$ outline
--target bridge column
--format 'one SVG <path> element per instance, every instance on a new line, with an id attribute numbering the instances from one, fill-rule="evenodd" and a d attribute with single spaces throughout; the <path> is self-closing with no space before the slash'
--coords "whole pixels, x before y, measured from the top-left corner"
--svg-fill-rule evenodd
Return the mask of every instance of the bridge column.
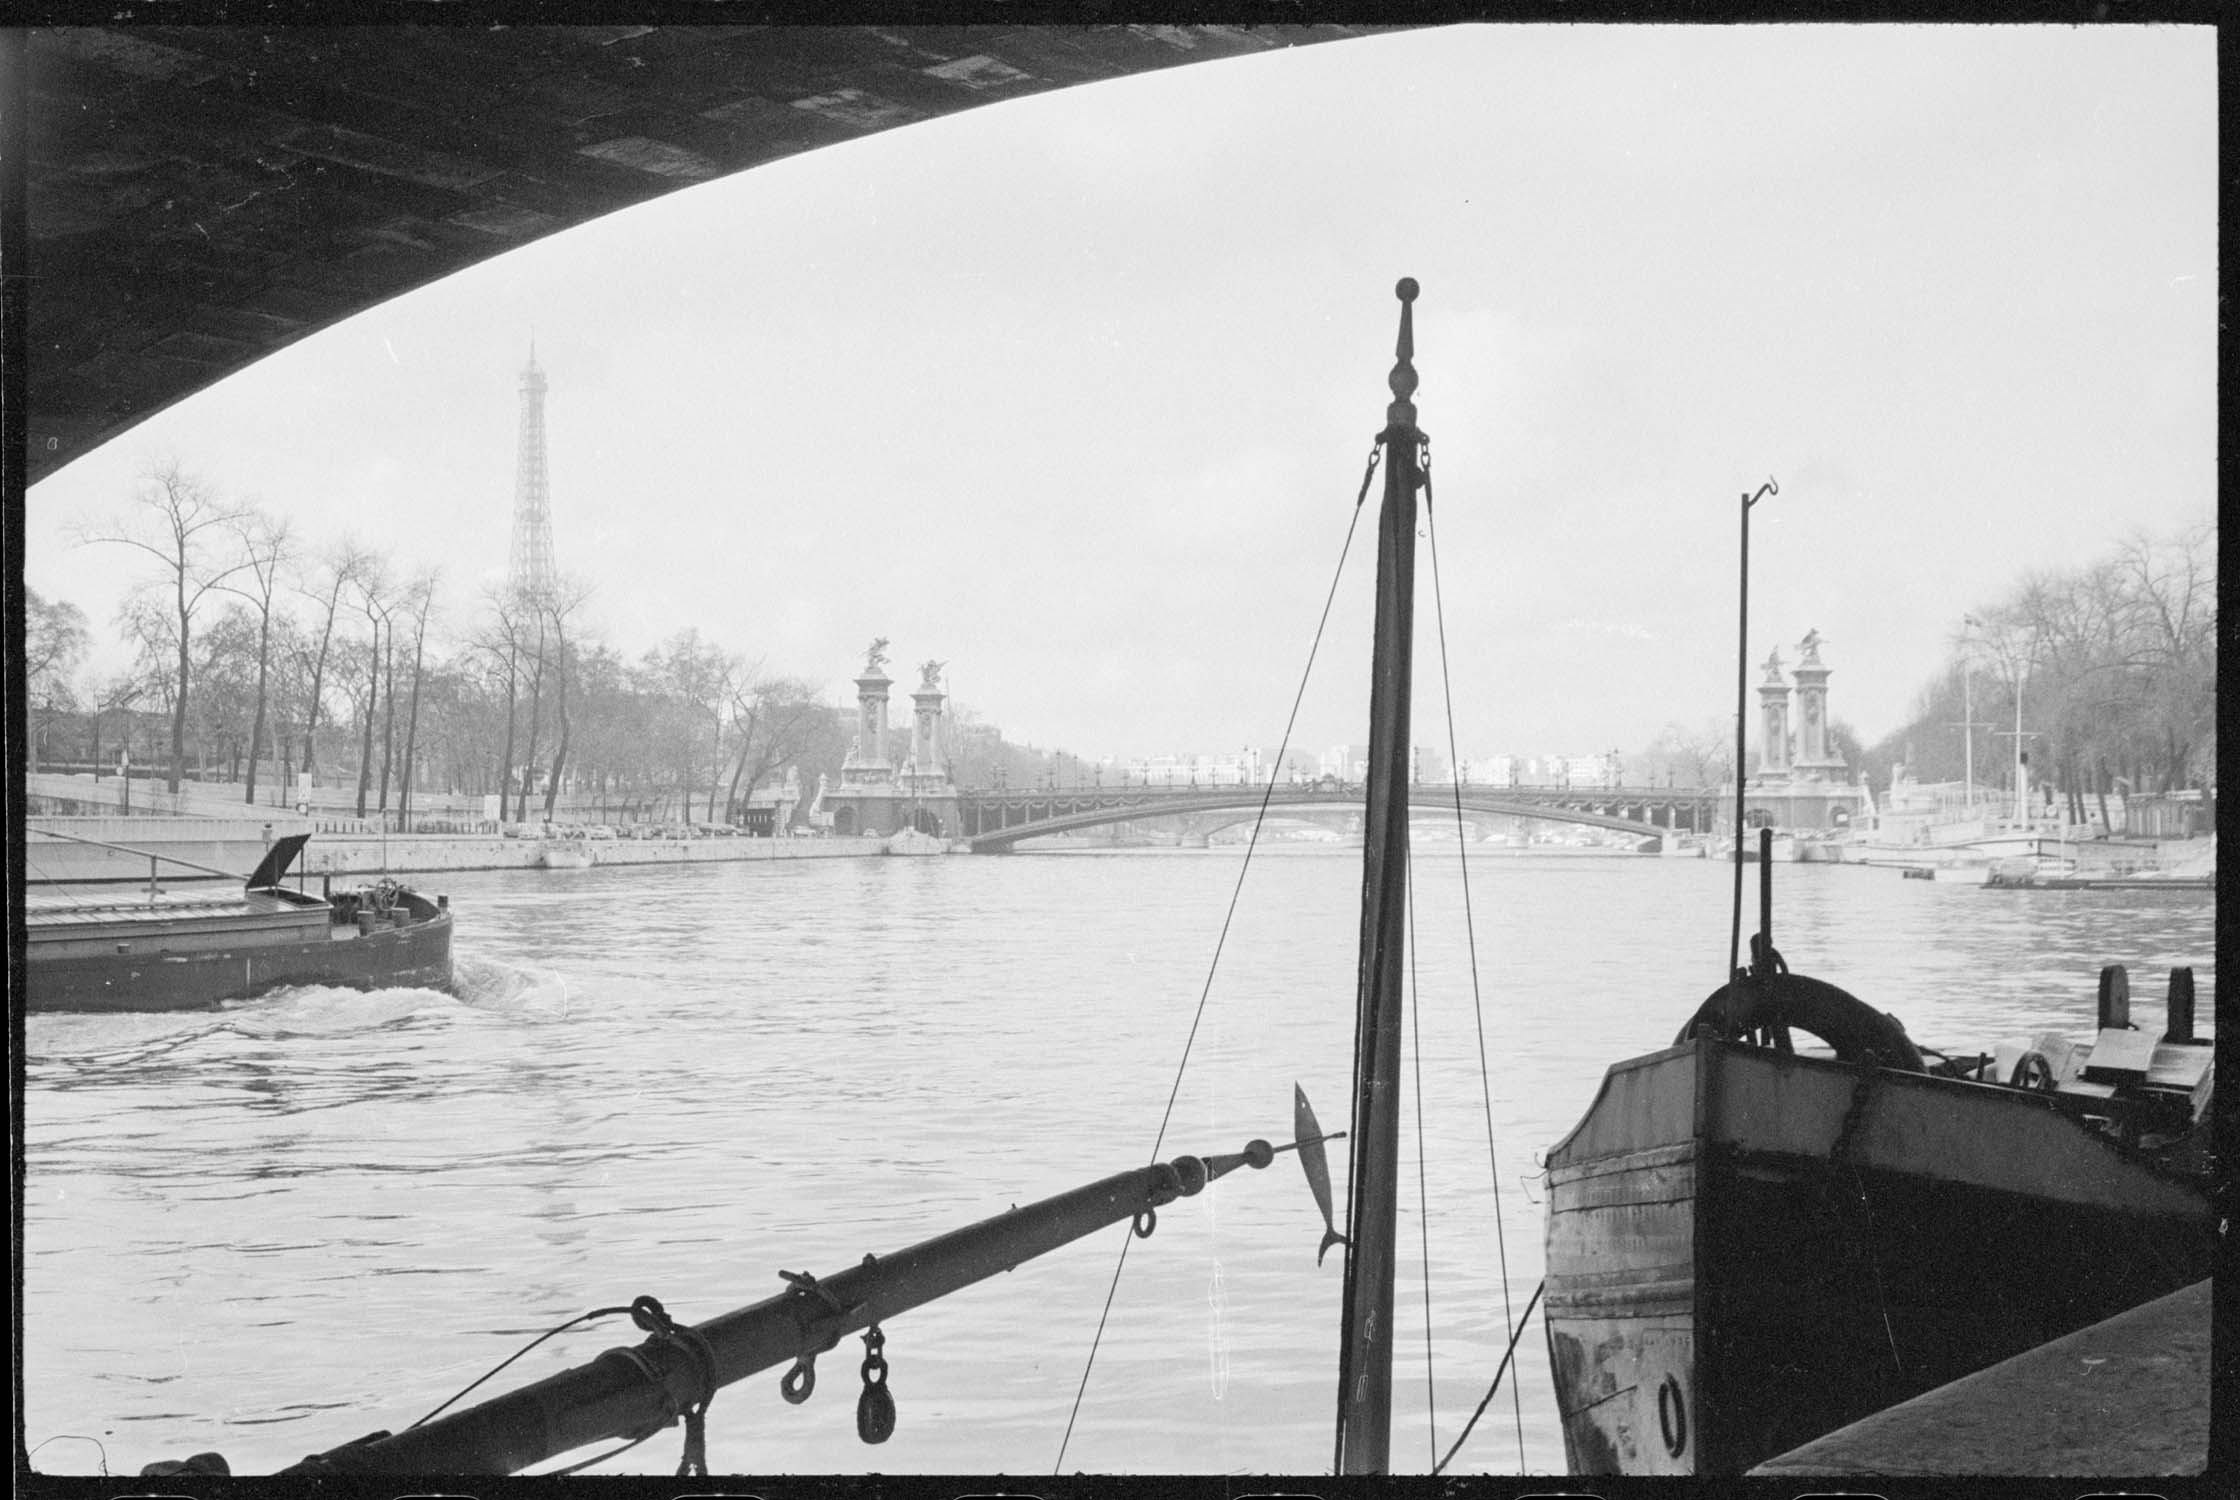
<path id="1" fill-rule="evenodd" d="M 1790 688 L 1783 675 L 1778 649 L 1766 662 L 1767 675 L 1758 690 L 1761 697 L 1762 731 L 1760 774 L 1766 778 L 1785 777 L 1789 769 L 1788 724 Z"/>

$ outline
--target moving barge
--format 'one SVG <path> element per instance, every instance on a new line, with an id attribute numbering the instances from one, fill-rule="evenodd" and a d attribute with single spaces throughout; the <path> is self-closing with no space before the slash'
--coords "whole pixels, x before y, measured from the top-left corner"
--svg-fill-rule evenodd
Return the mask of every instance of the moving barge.
<path id="1" fill-rule="evenodd" d="M 365 990 L 398 987 L 449 989 L 453 918 L 445 897 L 429 898 L 387 878 L 360 889 L 314 895 L 279 884 L 310 838 L 298 833 L 278 840 L 240 889 L 149 890 L 132 894 L 33 893 L 25 895 L 25 1011 L 148 1012 L 207 1008 L 286 986 L 321 985 Z"/>

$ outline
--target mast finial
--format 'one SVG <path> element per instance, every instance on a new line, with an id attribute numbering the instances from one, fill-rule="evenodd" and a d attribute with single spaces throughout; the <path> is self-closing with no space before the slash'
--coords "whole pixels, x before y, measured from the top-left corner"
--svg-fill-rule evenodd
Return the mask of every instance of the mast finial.
<path id="1" fill-rule="evenodd" d="M 1404 277 L 1397 283 L 1395 292 L 1402 305 L 1396 347 L 1396 361 L 1387 383 L 1395 398 L 1388 408 L 1388 422 L 1413 426 L 1416 419 L 1416 412 L 1411 399 L 1418 385 L 1418 376 L 1413 364 L 1412 304 L 1420 292 L 1418 284 L 1413 277 Z"/>

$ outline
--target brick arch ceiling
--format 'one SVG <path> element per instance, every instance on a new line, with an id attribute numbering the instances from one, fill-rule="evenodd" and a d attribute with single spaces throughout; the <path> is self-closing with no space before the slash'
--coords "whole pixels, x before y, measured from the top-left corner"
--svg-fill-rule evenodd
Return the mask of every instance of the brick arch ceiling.
<path id="1" fill-rule="evenodd" d="M 491 256 L 661 194 L 806 151 L 985 104 L 1082 83 L 1360 34 L 1370 27 L 788 27 L 589 26 L 508 28 L 432 26 L 256 29 L 242 26 L 39 29 L 11 53 L 23 71 L 0 86 L 27 99 L 24 477 L 35 481 L 178 400 L 325 326 Z"/>

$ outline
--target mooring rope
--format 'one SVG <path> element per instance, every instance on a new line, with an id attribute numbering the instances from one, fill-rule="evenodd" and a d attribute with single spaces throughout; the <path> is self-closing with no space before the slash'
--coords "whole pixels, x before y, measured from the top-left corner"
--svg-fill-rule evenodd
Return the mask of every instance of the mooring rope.
<path id="1" fill-rule="evenodd" d="M 1467 847 L 1463 820 L 1451 681 L 1440 576 L 1430 458 L 1426 442 L 1420 467 L 1424 477 L 1426 529 L 1434 589 L 1434 616 L 1440 647 L 1440 667 L 1450 765 L 1455 770 L 1454 799 L 1458 854 L 1482 1096 L 1495 1220 L 1497 1256 L 1504 1301 L 1504 1316 L 1513 1330 L 1518 1327 L 1511 1300 L 1495 1133 L 1490 1101 L 1490 1073 L 1468 872 Z M 1521 1418 L 1521 1395 L 1512 1381 L 1512 1397 L 1520 1473 L 1524 1462 L 1524 1443 Z"/>
<path id="2" fill-rule="evenodd" d="M 1149 1160 L 1157 1162 L 1202 1021 L 1226 941 L 1275 788 L 1272 772 L 1252 827 L 1251 835 L 1226 911 Z M 1373 440 L 1360 488 L 1279 746 L 1274 766 L 1281 767 L 1326 629 L 1365 499 L 1381 457 L 1381 440 Z M 1134 1234 L 1123 1240 L 1052 1473 L 1062 1473 L 1065 1456 Z"/>

